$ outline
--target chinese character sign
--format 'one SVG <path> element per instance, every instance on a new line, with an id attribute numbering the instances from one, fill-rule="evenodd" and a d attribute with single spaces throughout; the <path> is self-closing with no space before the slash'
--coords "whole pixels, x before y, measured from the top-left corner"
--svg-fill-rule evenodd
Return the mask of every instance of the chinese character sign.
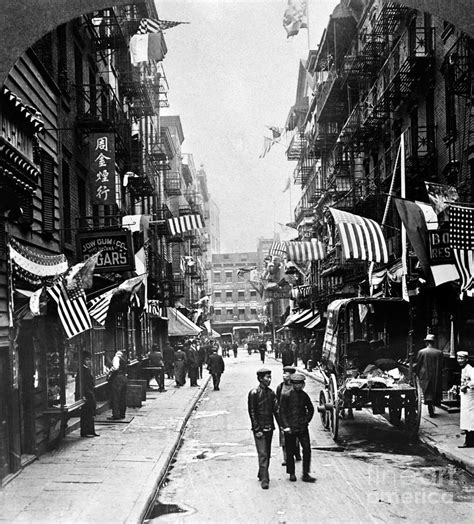
<path id="1" fill-rule="evenodd" d="M 113 133 L 93 133 L 90 135 L 91 145 L 91 182 L 92 200 L 93 204 L 112 205 L 116 203 L 115 184 L 115 142 Z"/>

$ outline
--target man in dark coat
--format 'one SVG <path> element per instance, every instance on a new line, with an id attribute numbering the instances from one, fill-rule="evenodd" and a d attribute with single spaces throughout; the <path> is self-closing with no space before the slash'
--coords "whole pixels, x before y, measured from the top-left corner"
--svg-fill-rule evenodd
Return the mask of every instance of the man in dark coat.
<path id="1" fill-rule="evenodd" d="M 164 362 L 162 354 L 159 350 L 158 346 L 155 343 L 152 347 L 152 350 L 149 355 L 149 366 L 155 368 L 152 373 L 159 387 L 158 392 L 165 392 L 165 376 Z"/>
<path id="2" fill-rule="evenodd" d="M 187 358 L 187 369 L 191 387 L 198 387 L 197 378 L 198 380 L 199 360 L 199 356 L 196 344 L 193 340 L 187 343 L 187 348 L 186 352 Z"/>
<path id="3" fill-rule="evenodd" d="M 417 359 L 414 369 L 415 373 L 419 377 L 421 386 L 423 393 L 424 402 L 428 408 L 429 416 L 433 417 L 435 413 L 434 406 L 439 406 L 442 399 L 442 374 L 443 352 L 434 347 L 435 337 L 433 334 L 428 334 L 425 339 L 426 347 L 422 349 L 418 352 Z"/>
<path id="4" fill-rule="evenodd" d="M 175 352 L 174 363 L 174 375 L 176 383 L 175 387 L 180 387 L 185 385 L 186 375 L 186 369 L 187 357 L 185 352 L 179 346 Z"/>
<path id="5" fill-rule="evenodd" d="M 91 371 L 92 364 L 91 355 L 89 352 L 84 352 L 82 358 L 83 362 L 80 370 L 76 376 L 75 400 L 83 399 L 84 403 L 81 408 L 80 415 L 80 433 L 81 437 L 95 437 L 100 435 L 95 432 L 94 417 L 96 414 L 95 381 L 94 377 Z M 81 385 L 82 387 L 82 395 L 81 392 Z"/>
<path id="6" fill-rule="evenodd" d="M 259 465 L 258 478 L 261 482 L 262 489 L 269 489 L 269 466 L 271 454 L 271 445 L 274 428 L 274 417 L 279 425 L 278 412 L 278 402 L 274 391 L 269 387 L 271 382 L 271 370 L 264 368 L 257 370 L 257 377 L 259 382 L 259 386 L 251 390 L 248 395 L 248 411 L 251 422 L 251 428 L 254 436 L 257 452 Z"/>
<path id="7" fill-rule="evenodd" d="M 212 377 L 214 389 L 215 391 L 219 391 L 221 389 L 219 388 L 221 376 L 225 369 L 225 365 L 222 356 L 217 354 L 217 350 L 215 348 L 211 348 L 211 353 L 209 357 L 207 366 L 210 373 Z"/>
<path id="8" fill-rule="evenodd" d="M 310 475 L 311 449 L 308 426 L 314 414 L 314 407 L 308 395 L 303 391 L 305 378 L 304 374 L 298 373 L 293 373 L 290 379 L 294 388 L 287 393 L 281 396 L 280 403 L 279 412 L 281 427 L 285 435 L 286 459 L 286 468 L 292 482 L 296 481 L 295 470 L 295 458 L 297 438 L 301 444 L 303 457 L 303 471 L 302 480 L 305 482 L 314 482 L 316 479 Z"/>
<path id="9" fill-rule="evenodd" d="M 174 362 L 174 350 L 170 343 L 168 343 L 170 342 L 166 343 L 163 349 L 163 357 L 165 369 L 168 378 L 174 378 L 173 366 Z"/>
<path id="10" fill-rule="evenodd" d="M 260 354 L 261 362 L 264 363 L 265 361 L 266 345 L 264 341 L 261 341 L 258 347 L 259 352 Z"/>
<path id="11" fill-rule="evenodd" d="M 292 350 L 286 342 L 283 350 L 282 353 L 282 363 L 283 367 L 290 366 L 294 365 L 294 354 Z"/>

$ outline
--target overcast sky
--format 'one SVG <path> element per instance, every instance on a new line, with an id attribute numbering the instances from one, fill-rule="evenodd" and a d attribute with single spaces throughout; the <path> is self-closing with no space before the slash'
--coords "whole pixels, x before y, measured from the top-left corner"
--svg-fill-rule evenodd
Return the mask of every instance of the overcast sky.
<path id="1" fill-rule="evenodd" d="M 198 168 L 203 163 L 208 177 L 209 190 L 220 209 L 222 252 L 256 251 L 257 237 L 273 238 L 276 222 L 286 223 L 293 220 L 293 210 L 299 198 L 298 188 L 292 185 L 290 206 L 290 191 L 282 192 L 295 164 L 286 160 L 286 143 L 276 144 L 264 159 L 259 158 L 264 143 L 263 136 L 272 136 L 266 125 L 283 127 L 289 111 L 295 100 L 299 60 L 308 56 L 308 36 L 305 28 L 295 37 L 288 39 L 281 22 L 288 0 L 155 0 L 160 19 L 191 22 L 168 30 L 164 34 L 169 51 L 163 63 L 170 89 L 168 95 L 170 106 L 163 114 L 179 114 L 184 134 L 183 153 L 191 153 Z M 338 2 L 334 0 L 309 0 L 310 44 L 312 49 L 318 45 L 331 13 Z"/>

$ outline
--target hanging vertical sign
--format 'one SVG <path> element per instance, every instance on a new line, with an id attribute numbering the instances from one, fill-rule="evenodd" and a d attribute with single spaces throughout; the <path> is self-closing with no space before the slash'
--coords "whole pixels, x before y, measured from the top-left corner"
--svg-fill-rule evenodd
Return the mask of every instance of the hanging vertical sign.
<path id="1" fill-rule="evenodd" d="M 93 204 L 108 205 L 112 205 L 116 203 L 115 186 L 115 146 L 114 133 L 91 133 L 90 137 L 91 149 L 91 182 L 92 200 Z"/>

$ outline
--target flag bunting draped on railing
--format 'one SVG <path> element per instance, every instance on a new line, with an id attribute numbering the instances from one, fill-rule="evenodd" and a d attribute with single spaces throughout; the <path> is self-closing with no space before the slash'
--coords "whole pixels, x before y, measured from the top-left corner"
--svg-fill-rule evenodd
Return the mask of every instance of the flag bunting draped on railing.
<path id="1" fill-rule="evenodd" d="M 382 232 L 380 224 L 373 220 L 333 208 L 329 208 L 338 229 L 343 249 L 344 255 L 346 259 L 359 259 L 377 262 L 388 263 L 388 251 L 385 239 Z"/>

